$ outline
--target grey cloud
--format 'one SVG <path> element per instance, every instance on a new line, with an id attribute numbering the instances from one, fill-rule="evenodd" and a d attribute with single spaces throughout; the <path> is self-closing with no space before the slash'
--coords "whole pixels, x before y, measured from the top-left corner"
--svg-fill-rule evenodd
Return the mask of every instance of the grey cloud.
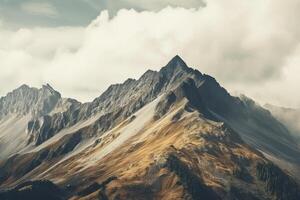
<path id="1" fill-rule="evenodd" d="M 170 6 L 176 7 L 193 8 L 197 8 L 202 7 L 206 4 L 203 1 L 199 0 L 154 0 L 150 1 L 146 0 L 119 0 L 119 2 L 122 2 L 126 4 L 126 5 L 135 6 L 135 8 L 138 8 L 142 10 L 152 10 L 157 11 L 165 7 Z"/>
<path id="2" fill-rule="evenodd" d="M 25 12 L 32 15 L 42 16 L 51 17 L 49 18 L 54 18 L 58 17 L 58 13 L 56 8 L 51 4 L 47 2 L 24 2 L 26 3 L 21 3 L 21 9 Z"/>

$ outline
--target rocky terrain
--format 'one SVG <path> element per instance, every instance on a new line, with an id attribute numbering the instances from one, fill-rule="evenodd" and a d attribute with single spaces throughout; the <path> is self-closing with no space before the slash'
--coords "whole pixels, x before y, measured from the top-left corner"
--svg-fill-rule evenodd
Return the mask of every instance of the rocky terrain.
<path id="1" fill-rule="evenodd" d="M 293 134 L 268 111 L 247 97 L 233 97 L 213 78 L 189 67 L 179 56 L 175 56 L 168 64 L 159 71 L 148 70 L 138 80 L 130 79 L 121 84 L 112 85 L 94 101 L 84 104 L 72 99 L 61 98 L 61 94 L 48 85 L 38 89 L 24 85 L 0 99 L 0 191 L 0 199 L 18 199 L 25 194 L 27 199 L 41 199 L 44 194 L 56 194 L 50 199 L 190 199 L 243 199 L 248 200 L 264 199 L 293 200 L 300 199 L 299 179 L 300 151 Z"/>

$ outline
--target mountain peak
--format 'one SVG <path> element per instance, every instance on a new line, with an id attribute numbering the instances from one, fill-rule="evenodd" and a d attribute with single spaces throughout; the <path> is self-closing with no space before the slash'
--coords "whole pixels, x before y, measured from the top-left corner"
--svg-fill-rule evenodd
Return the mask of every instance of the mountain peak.
<path id="1" fill-rule="evenodd" d="M 46 83 L 48 84 L 42 85 L 42 90 L 47 91 L 48 91 L 53 95 L 59 96 L 60 97 L 61 96 L 59 92 L 54 89 L 53 88 L 50 84 Z"/>
<path id="2" fill-rule="evenodd" d="M 171 59 L 167 65 L 167 66 L 174 67 L 181 67 L 188 68 L 187 64 L 186 64 L 182 58 L 178 55 L 177 55 Z"/>
<path id="3" fill-rule="evenodd" d="M 40 116 L 49 113 L 56 105 L 61 98 L 60 93 L 55 90 L 48 84 L 44 85 L 40 88 L 31 87 L 25 84 L 24 84 L 19 87 L 0 99 L 0 118 L 9 114 L 23 114 L 23 115 L 31 113 L 34 116 Z"/>
<path id="4" fill-rule="evenodd" d="M 12 91 L 11 93 L 17 93 L 28 92 L 35 89 L 36 88 L 33 88 L 26 84 L 22 84 L 22 85 Z"/>
<path id="5" fill-rule="evenodd" d="M 50 84 L 46 83 L 45 85 L 42 85 L 43 88 L 53 90 L 53 88 Z"/>
<path id="6" fill-rule="evenodd" d="M 194 70 L 191 68 L 189 68 L 182 58 L 179 56 L 177 55 L 171 59 L 166 66 L 165 66 L 158 72 L 164 75 L 167 80 L 168 78 L 171 82 L 173 78 L 177 77 L 178 80 L 178 76 L 175 75 L 177 74 L 181 74 L 179 77 L 180 77 L 182 78 L 183 74 L 189 73 L 187 74 L 193 74 Z"/>
<path id="7" fill-rule="evenodd" d="M 30 88 L 27 84 L 23 84 L 18 88 L 16 89 L 29 89 Z"/>

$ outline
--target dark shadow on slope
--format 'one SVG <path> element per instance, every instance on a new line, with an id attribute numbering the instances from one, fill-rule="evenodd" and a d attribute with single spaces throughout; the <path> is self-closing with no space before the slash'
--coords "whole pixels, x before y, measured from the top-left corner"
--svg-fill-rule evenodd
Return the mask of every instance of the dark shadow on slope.
<path id="1" fill-rule="evenodd" d="M 57 186 L 51 182 L 49 181 L 30 181 L 19 185 L 13 189 L 8 191 L 0 192 L 0 199 L 3 200 L 62 200 L 66 199 L 65 197 L 65 193 Z"/>
<path id="2" fill-rule="evenodd" d="M 192 197 L 193 199 L 198 200 L 208 199 L 211 200 L 217 200 L 221 198 L 210 188 L 205 185 L 204 184 L 202 180 L 197 176 L 178 158 L 174 155 L 171 154 L 167 159 L 166 166 L 169 170 L 175 173 L 180 179 L 184 187 Z"/>

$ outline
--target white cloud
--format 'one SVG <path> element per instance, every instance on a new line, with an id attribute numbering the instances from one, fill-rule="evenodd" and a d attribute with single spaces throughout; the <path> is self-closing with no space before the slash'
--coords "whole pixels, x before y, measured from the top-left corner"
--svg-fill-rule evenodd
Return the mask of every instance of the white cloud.
<path id="1" fill-rule="evenodd" d="M 233 92 L 238 91 L 264 102 L 276 103 L 288 106 L 300 106 L 300 96 L 295 93 L 300 82 L 297 74 L 300 62 L 299 58 L 300 32 L 299 11 L 300 5 L 299 0 L 268 0 L 264 1 L 258 0 L 230 0 L 226 1 L 210 0 L 204 8 L 195 9 L 173 8 L 169 7 L 157 12 L 146 11 L 138 12 L 131 10 L 120 10 L 116 16 L 110 19 L 107 12 L 102 12 L 88 27 L 80 28 L 75 27 L 22 29 L 15 32 L 0 30 L 0 70 L 0 84 L 5 86 L 0 92 L 3 93 L 24 82 L 29 84 L 38 85 L 42 83 L 49 82 L 66 96 L 76 97 L 82 100 L 90 100 L 98 95 L 110 84 L 122 81 L 129 77 L 137 77 L 149 68 L 157 70 L 165 64 L 175 55 L 179 54 L 192 66 L 197 68 L 201 71 L 215 76 L 226 88 Z"/>
<path id="2" fill-rule="evenodd" d="M 21 4 L 21 9 L 29 14 L 36 15 L 46 16 L 49 17 L 54 18 L 58 17 L 59 13 L 58 13 L 56 8 L 49 2 L 26 2 Z"/>

